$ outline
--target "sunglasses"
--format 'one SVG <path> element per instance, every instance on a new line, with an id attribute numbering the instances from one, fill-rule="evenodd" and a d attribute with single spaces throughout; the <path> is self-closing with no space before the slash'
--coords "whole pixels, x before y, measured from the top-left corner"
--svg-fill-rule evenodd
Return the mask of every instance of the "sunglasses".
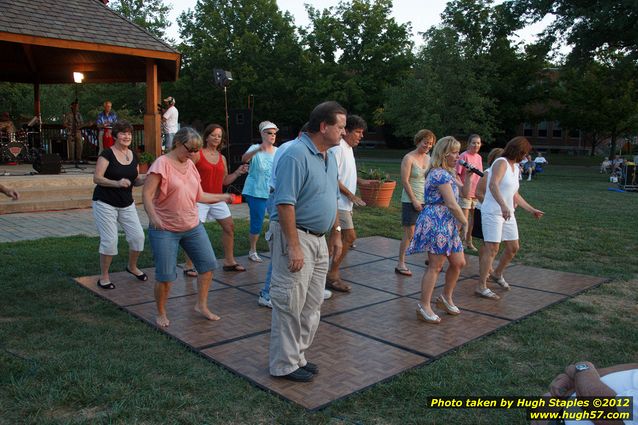
<path id="1" fill-rule="evenodd" d="M 275 135 L 278 133 L 273 131 L 271 132 L 265 131 L 267 132 L 264 132 L 268 135 Z"/>
<path id="2" fill-rule="evenodd" d="M 190 153 L 195 153 L 199 152 L 200 149 L 198 148 L 194 148 L 186 146 L 188 145 L 183 144 L 182 146 Z"/>

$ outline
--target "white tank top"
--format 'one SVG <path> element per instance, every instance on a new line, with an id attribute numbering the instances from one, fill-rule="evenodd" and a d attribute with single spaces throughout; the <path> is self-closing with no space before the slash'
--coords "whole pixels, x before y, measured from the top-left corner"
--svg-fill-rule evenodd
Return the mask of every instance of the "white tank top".
<path id="1" fill-rule="evenodd" d="M 501 157 L 496 160 L 490 168 L 488 176 L 486 193 L 481 208 L 481 213 L 496 214 L 501 214 L 501 208 L 494 198 L 494 197 L 489 188 L 494 172 L 494 166 L 500 161 L 504 161 L 506 166 L 506 170 L 499 184 L 499 190 L 503 199 L 513 215 L 514 211 L 514 196 L 517 192 L 519 188 L 519 168 L 515 163 L 513 171 L 506 158 Z"/>

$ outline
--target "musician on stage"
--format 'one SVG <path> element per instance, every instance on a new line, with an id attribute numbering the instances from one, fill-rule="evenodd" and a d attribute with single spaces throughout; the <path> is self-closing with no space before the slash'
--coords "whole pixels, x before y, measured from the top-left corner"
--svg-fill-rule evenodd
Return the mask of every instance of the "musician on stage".
<path id="1" fill-rule="evenodd" d="M 112 109 L 112 103 L 110 100 L 106 100 L 103 105 L 104 106 L 104 110 L 98 114 L 96 124 L 99 130 L 98 140 L 99 148 L 99 153 L 101 153 L 103 149 L 110 148 L 115 143 L 111 133 L 111 129 L 113 125 L 118 119 L 117 114 Z"/>
<path id="2" fill-rule="evenodd" d="M 67 133 L 67 159 L 73 161 L 80 161 L 82 158 L 82 140 L 81 129 L 83 124 L 83 120 L 80 112 L 79 111 L 79 104 L 76 98 L 70 105 L 71 111 L 67 112 L 64 117 L 63 125 Z"/>
<path id="3" fill-rule="evenodd" d="M 16 129 L 12 121 L 8 112 L 3 112 L 0 116 L 0 133 L 4 133 L 8 134 L 15 133 Z"/>

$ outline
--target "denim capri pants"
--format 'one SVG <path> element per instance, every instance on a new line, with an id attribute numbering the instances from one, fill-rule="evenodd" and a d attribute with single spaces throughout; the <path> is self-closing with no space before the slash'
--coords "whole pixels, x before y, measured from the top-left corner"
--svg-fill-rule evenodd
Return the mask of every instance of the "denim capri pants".
<path id="1" fill-rule="evenodd" d="M 214 270 L 218 267 L 217 261 L 210 241 L 202 223 L 199 223 L 196 227 L 190 230 L 182 232 L 176 232 L 157 229 L 149 225 L 149 238 L 153 254 L 155 265 L 156 280 L 159 282 L 171 282 L 177 279 L 177 252 L 180 245 L 192 260 L 195 268 L 199 274 Z"/>

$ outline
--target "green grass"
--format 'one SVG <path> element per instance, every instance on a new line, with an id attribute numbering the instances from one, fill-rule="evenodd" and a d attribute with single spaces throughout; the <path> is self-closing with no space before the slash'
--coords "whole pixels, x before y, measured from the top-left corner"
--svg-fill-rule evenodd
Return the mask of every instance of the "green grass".
<path id="1" fill-rule="evenodd" d="M 52 238 L 35 241 L 0 244 L 2 300 L 0 310 L 0 423 L 69 423 L 318 424 L 525 424 L 524 410 L 446 410 L 426 408 L 426 397 L 437 395 L 536 395 L 544 392 L 552 378 L 568 364 L 586 358 L 602 366 L 638 361 L 638 328 L 634 325 L 637 305 L 638 248 L 638 193 L 608 192 L 606 179 L 593 168 L 554 166 L 533 182 L 522 182 L 521 193 L 530 202 L 547 213 L 540 222 L 518 212 L 522 248 L 516 261 L 540 267 L 608 277 L 612 281 L 471 343 L 423 367 L 417 368 L 337 403 L 320 412 L 311 413 L 256 388 L 244 380 L 202 358 L 175 341 L 72 283 L 72 277 L 98 273 L 98 239 L 85 237 Z M 354 212 L 359 237 L 377 235 L 401 237 L 398 188 L 389 209 L 363 208 Z M 236 220 L 237 255 L 245 254 L 247 247 L 247 222 Z M 380 166 L 396 176 L 399 164 L 365 161 L 366 166 Z M 216 249 L 220 253 L 218 225 L 206 225 Z M 125 269 L 125 258 L 117 256 L 111 269 L 118 271 Z M 149 248 L 140 259 L 143 268 L 153 265 Z M 125 252 L 125 240 L 119 242 Z"/>

